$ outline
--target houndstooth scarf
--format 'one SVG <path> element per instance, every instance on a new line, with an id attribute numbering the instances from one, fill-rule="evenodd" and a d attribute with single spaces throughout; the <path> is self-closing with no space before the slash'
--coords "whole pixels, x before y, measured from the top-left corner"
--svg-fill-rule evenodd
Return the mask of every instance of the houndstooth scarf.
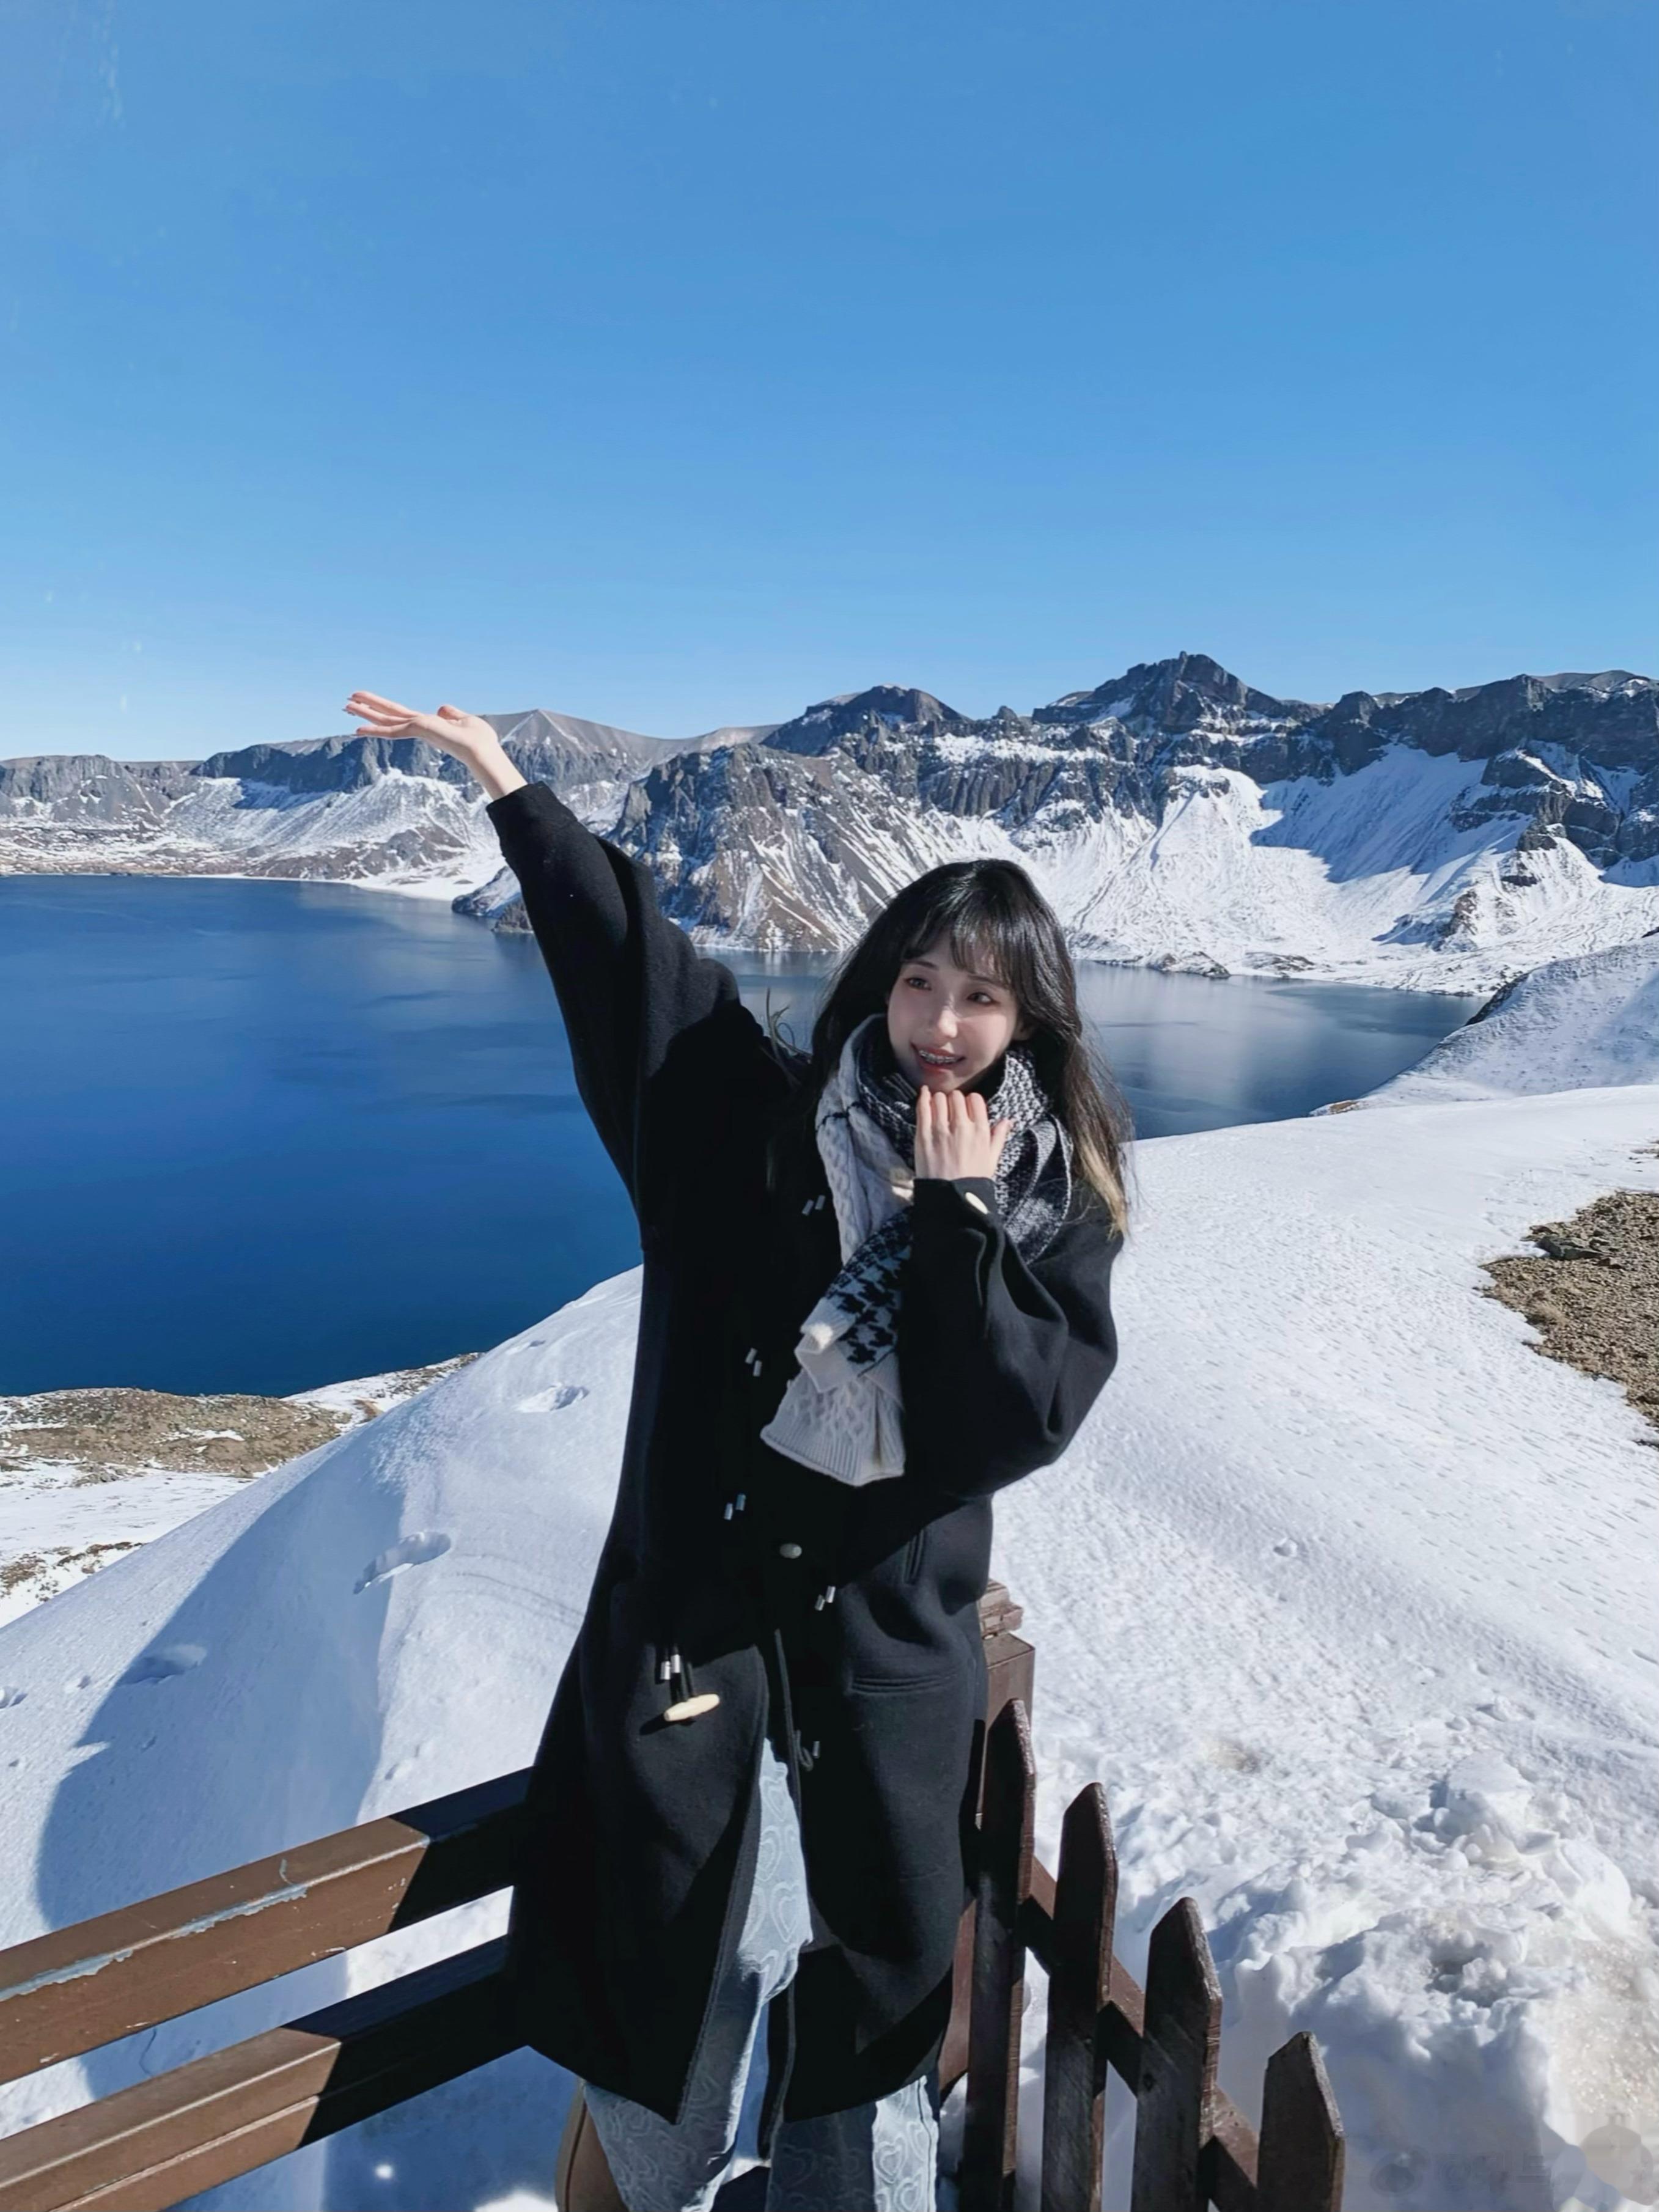
<path id="1" fill-rule="evenodd" d="M 814 1130 L 836 1211 L 842 1267 L 805 1322 L 796 1356 L 799 1365 L 762 1438 L 787 1457 L 857 1487 L 904 1472 L 896 1325 L 911 1232 L 916 1090 L 896 1068 L 886 1042 L 884 1017 L 875 1014 L 852 1032 L 817 1104 Z M 1024 1257 L 1036 1257 L 1051 1243 L 1069 1211 L 1072 1196 L 1072 1144 L 1037 1078 L 1029 1051 L 1017 1043 L 1006 1051 L 1000 1084 L 987 1103 L 989 1120 L 1013 1122 L 996 1170 L 997 1195 L 1008 1235 Z"/>

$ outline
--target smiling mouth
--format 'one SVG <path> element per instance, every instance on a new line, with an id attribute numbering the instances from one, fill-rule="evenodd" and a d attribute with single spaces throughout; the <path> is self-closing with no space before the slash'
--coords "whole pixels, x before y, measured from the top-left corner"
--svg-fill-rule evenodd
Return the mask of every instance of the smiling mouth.
<path id="1" fill-rule="evenodd" d="M 924 1048 L 915 1047 L 916 1055 L 924 1065 L 936 1070 L 947 1070 L 961 1065 L 965 1055 L 932 1052 Z"/>

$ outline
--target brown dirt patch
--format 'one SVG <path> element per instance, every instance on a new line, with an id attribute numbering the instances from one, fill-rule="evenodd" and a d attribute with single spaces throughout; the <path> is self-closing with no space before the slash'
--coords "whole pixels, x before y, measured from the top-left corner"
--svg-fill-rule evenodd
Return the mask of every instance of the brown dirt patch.
<path id="1" fill-rule="evenodd" d="M 1648 1441 L 1659 1449 L 1659 1193 L 1620 1189 L 1595 1200 L 1568 1220 L 1535 1224 L 1528 1232 L 1540 1255 L 1505 1256 L 1486 1264 L 1493 1283 L 1488 1293 L 1522 1314 L 1541 1334 L 1534 1349 L 1591 1375 L 1616 1381 L 1656 1431 Z"/>
<path id="2" fill-rule="evenodd" d="M 66 1547 L 51 1547 L 46 1552 L 22 1554 L 0 1564 L 0 1597 L 26 1585 L 37 1585 L 37 1595 L 50 1595 L 77 1569 L 82 1575 L 91 1575 L 114 1558 L 137 1547 L 137 1539 L 93 1543 L 79 1550 Z"/>
<path id="3" fill-rule="evenodd" d="M 332 1439 L 348 1425 L 349 1417 L 317 1407 L 245 1394 L 184 1395 L 124 1387 L 47 1392 L 0 1400 L 0 1468 L 47 1460 L 77 1467 L 85 1480 L 106 1480 L 143 1469 L 203 1470 L 251 1478 Z"/>

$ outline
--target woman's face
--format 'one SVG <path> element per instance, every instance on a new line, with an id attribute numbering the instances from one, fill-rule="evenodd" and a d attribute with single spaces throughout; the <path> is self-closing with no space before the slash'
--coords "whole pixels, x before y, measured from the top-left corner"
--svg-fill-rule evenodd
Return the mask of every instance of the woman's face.
<path id="1" fill-rule="evenodd" d="M 919 1088 L 946 1092 L 968 1088 L 1000 1059 L 1010 1043 L 1030 1033 L 1012 991 L 997 979 L 956 966 L 948 939 L 943 936 L 902 967 L 888 999 L 886 1013 L 889 1040 L 900 1071 Z"/>

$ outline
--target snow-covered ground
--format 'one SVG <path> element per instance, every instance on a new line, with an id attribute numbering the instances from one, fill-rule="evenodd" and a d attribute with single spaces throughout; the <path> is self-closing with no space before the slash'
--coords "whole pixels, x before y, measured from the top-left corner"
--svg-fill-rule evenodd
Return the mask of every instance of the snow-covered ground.
<path id="1" fill-rule="evenodd" d="M 1271 1123 L 1140 1145 L 1138 1224 L 1119 1278 L 1122 1364 L 1067 1460 L 1003 1495 L 995 1558 L 1036 1643 L 1041 1848 L 1052 1864 L 1064 1802 L 1096 1775 L 1108 1783 L 1123 1857 L 1119 1952 L 1138 1971 L 1150 1925 L 1178 1893 L 1198 1899 L 1224 1983 L 1226 2087 L 1251 2110 L 1267 2053 L 1297 2027 L 1321 2038 L 1349 2131 L 1349 2206 L 1454 2209 L 1615 2203 L 1571 2147 L 1620 2118 L 1659 2141 L 1659 1973 L 1651 1838 L 1659 1715 L 1652 1570 L 1658 1453 L 1620 1390 L 1537 1354 L 1525 1320 L 1482 1292 L 1481 1262 L 1615 1184 L 1659 1191 L 1659 1082 Z M 609 1510 L 626 1406 L 638 1285 L 623 1275 L 405 1403 L 264 1477 L 0 1632 L 0 1942 L 21 1937 L 524 1763 L 576 1625 Z M 546 2204 L 565 2080 L 524 2053 L 224 2191 L 235 2209 Z M 0 2110 L 16 2126 L 498 1927 L 487 1904 L 16 2087 Z M 1027 2160 L 1039 2124 L 1036 2077 L 1027 2081 Z M 1120 2139 L 1107 2202 L 1123 2202 Z"/>
<path id="2" fill-rule="evenodd" d="M 91 1484 L 78 1468 L 35 1462 L 0 1476 L 0 1624 L 17 1616 L 209 1508 L 244 1486 L 237 1476 L 153 1468 Z"/>

